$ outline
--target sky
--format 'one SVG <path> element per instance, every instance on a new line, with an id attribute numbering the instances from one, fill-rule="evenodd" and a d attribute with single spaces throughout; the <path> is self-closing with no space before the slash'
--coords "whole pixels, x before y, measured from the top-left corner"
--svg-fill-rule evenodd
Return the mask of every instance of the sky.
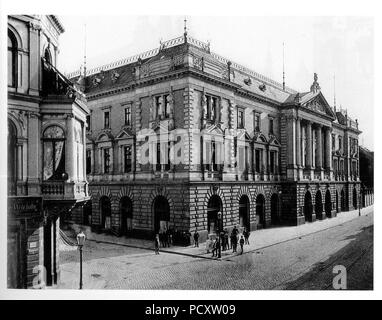
<path id="1" fill-rule="evenodd" d="M 271 16 L 190 16 L 186 16 L 188 34 L 204 42 L 210 41 L 212 51 L 282 83 L 283 55 L 283 42 L 286 79 L 286 85 L 301 92 L 308 91 L 313 81 L 313 74 L 317 72 L 321 90 L 332 107 L 336 91 L 337 108 L 343 107 L 353 119 L 358 119 L 362 133 L 360 137 L 360 144 L 374 150 L 373 130 L 374 92 L 374 40 L 373 19 L 369 17 L 317 17 L 299 16 L 293 17 Z M 179 36 L 183 34 L 185 16 L 163 16 L 155 15 L 145 16 L 99 15 L 77 16 L 59 15 L 66 31 L 60 37 L 60 53 L 57 65 L 62 72 L 70 72 L 79 69 L 83 61 L 85 42 L 85 24 L 86 26 L 86 44 L 87 68 L 90 69 L 158 47 L 161 39 L 165 41 Z"/>

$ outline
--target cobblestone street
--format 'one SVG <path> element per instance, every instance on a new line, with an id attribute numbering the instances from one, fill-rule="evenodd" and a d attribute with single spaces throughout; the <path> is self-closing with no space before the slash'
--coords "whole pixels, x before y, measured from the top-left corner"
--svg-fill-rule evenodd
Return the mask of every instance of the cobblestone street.
<path id="1" fill-rule="evenodd" d="M 170 248 L 171 252 L 163 252 L 156 256 L 151 249 L 149 243 L 143 243 L 141 247 L 133 247 L 122 244 L 111 244 L 104 241 L 88 241 L 84 249 L 84 289 L 256 289 L 332 289 L 333 269 L 334 265 L 344 265 L 348 272 L 348 289 L 373 289 L 373 212 L 371 207 L 362 210 L 362 216 L 358 217 L 356 212 L 343 213 L 336 218 L 296 227 L 277 228 L 252 232 L 250 240 L 252 246 L 245 246 L 243 255 L 224 254 L 222 260 L 208 259 L 211 255 L 205 255 L 202 248 Z M 78 251 L 60 251 L 61 267 L 61 282 L 60 289 L 78 289 L 79 274 Z M 253 244 L 255 238 L 257 243 Z"/>

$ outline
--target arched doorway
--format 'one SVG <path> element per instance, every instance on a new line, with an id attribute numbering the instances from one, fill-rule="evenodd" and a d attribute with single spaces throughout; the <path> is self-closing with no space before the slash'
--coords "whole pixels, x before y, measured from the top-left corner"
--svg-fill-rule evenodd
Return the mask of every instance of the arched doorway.
<path id="1" fill-rule="evenodd" d="M 8 194 L 11 195 L 16 195 L 16 189 L 17 173 L 16 175 L 17 167 L 17 151 L 16 147 L 17 137 L 17 130 L 15 126 L 12 122 L 13 121 L 8 120 L 8 172 L 7 170 L 8 176 Z"/>
<path id="2" fill-rule="evenodd" d="M 355 187 L 353 189 L 353 208 L 355 209 L 359 208 L 358 207 L 357 203 L 358 205 L 357 191 Z"/>
<path id="3" fill-rule="evenodd" d="M 157 234 L 161 231 L 167 230 L 170 219 L 170 207 L 167 199 L 163 196 L 158 196 L 154 199 L 153 203 L 154 219 L 154 230 L 155 234 Z"/>
<path id="4" fill-rule="evenodd" d="M 222 203 L 221 198 L 217 195 L 213 195 L 209 200 L 207 208 L 207 229 L 209 234 L 218 231 L 218 212 L 222 212 Z"/>
<path id="5" fill-rule="evenodd" d="M 132 220 L 133 216 L 132 203 L 131 199 L 128 197 L 122 197 L 120 200 L 120 208 L 121 228 L 121 235 L 125 235 L 129 234 L 132 230 Z"/>
<path id="6" fill-rule="evenodd" d="M 111 204 L 110 200 L 107 196 L 103 196 L 100 200 L 101 221 L 101 227 L 106 230 L 112 229 L 111 228 Z"/>
<path id="7" fill-rule="evenodd" d="M 338 214 L 339 210 L 339 199 L 338 192 L 336 189 L 336 211 Z"/>
<path id="8" fill-rule="evenodd" d="M 240 227 L 243 227 L 247 229 L 248 230 L 250 230 L 250 202 L 248 196 L 244 195 L 242 195 L 239 201 L 239 218 L 240 224 L 239 222 Z"/>
<path id="9" fill-rule="evenodd" d="M 306 221 L 310 221 L 312 220 L 313 208 L 312 199 L 310 191 L 308 191 L 305 193 L 304 202 L 304 213 L 305 219 Z"/>
<path id="10" fill-rule="evenodd" d="M 325 212 L 327 217 L 331 217 L 332 215 L 332 207 L 331 194 L 329 190 L 327 190 L 325 196 Z"/>
<path id="11" fill-rule="evenodd" d="M 345 211 L 346 209 L 346 199 L 344 190 L 342 188 L 341 193 L 341 211 Z"/>
<path id="12" fill-rule="evenodd" d="M 91 225 L 92 213 L 92 203 L 93 202 L 89 201 L 84 205 L 83 210 L 83 224 L 86 225 Z"/>
<path id="13" fill-rule="evenodd" d="M 271 219 L 272 225 L 276 225 L 280 223 L 279 208 L 279 202 L 278 195 L 274 193 L 271 198 Z"/>
<path id="14" fill-rule="evenodd" d="M 266 227 L 265 206 L 265 197 L 261 194 L 259 194 L 256 199 L 256 215 L 258 216 L 259 226 L 257 227 L 264 228 Z"/>
<path id="15" fill-rule="evenodd" d="M 322 195 L 320 190 L 317 190 L 315 197 L 315 212 L 318 219 L 321 219 L 322 217 L 323 208 L 322 199 Z"/>

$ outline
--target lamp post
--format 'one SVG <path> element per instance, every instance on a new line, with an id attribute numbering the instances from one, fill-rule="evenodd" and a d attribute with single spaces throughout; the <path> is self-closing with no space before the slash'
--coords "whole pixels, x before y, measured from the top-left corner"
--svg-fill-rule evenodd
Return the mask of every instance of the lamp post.
<path id="1" fill-rule="evenodd" d="M 80 280 L 79 289 L 82 289 L 83 285 L 82 278 L 82 250 L 86 237 L 82 230 L 80 230 L 80 231 L 77 235 L 77 241 L 78 247 L 80 251 Z"/>
<path id="2" fill-rule="evenodd" d="M 358 198 L 358 202 L 359 216 L 361 216 L 361 196 L 362 188 L 360 188 L 360 190 Z"/>
<path id="3" fill-rule="evenodd" d="M 221 258 L 221 222 L 222 214 L 220 211 L 217 213 L 218 219 L 218 241 L 219 245 L 218 258 Z"/>

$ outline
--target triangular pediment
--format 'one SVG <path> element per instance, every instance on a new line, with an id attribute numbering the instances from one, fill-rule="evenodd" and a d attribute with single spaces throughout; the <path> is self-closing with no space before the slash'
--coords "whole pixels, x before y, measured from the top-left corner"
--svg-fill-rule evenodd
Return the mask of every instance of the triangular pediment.
<path id="1" fill-rule="evenodd" d="M 258 143 L 268 143 L 268 141 L 265 135 L 261 132 L 257 132 L 254 134 L 253 141 L 253 142 Z"/>
<path id="2" fill-rule="evenodd" d="M 124 129 L 122 130 L 117 134 L 116 139 L 120 140 L 121 139 L 129 139 L 133 138 L 133 135 L 131 131 L 127 129 Z"/>
<path id="3" fill-rule="evenodd" d="M 223 135 L 223 131 L 220 126 L 216 125 L 212 125 L 202 130 L 202 133 L 207 134 L 216 134 Z"/>
<path id="4" fill-rule="evenodd" d="M 318 93 L 310 97 L 307 97 L 307 100 L 302 102 L 301 105 L 302 107 L 310 110 L 319 114 L 323 114 L 328 116 L 332 118 L 333 120 L 335 119 L 335 115 L 332 109 L 325 98 L 321 92 Z"/>

